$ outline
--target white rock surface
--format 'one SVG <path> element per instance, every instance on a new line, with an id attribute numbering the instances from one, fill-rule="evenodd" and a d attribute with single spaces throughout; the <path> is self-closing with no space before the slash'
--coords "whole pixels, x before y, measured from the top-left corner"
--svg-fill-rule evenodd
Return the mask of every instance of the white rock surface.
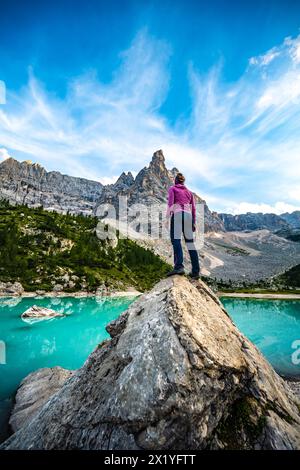
<path id="1" fill-rule="evenodd" d="M 24 289 L 21 283 L 17 282 L 10 282 L 4 283 L 6 282 L 0 282 L 0 296 L 20 296 L 23 294 L 24 290 Z"/>
<path id="2" fill-rule="evenodd" d="M 45 307 L 41 307 L 34 305 L 33 306 L 29 308 L 24 312 L 22 313 L 21 318 L 25 321 L 33 322 L 42 320 L 47 319 L 64 316 L 63 314 L 54 310 Z"/>
<path id="3" fill-rule="evenodd" d="M 74 372 L 58 367 L 40 369 L 28 375 L 21 383 L 19 387 L 15 398 L 15 402 L 9 422 L 11 428 L 13 432 L 17 431 L 23 426 L 29 423 L 34 416 L 49 398 L 56 393 L 71 376 Z"/>

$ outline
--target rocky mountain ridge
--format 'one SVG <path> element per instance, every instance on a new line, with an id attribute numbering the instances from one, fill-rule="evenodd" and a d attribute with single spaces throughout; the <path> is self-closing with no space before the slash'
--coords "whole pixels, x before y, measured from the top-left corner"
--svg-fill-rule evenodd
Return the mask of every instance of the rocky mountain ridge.
<path id="1" fill-rule="evenodd" d="M 285 230 L 300 229 L 300 211 L 293 211 L 295 212 L 278 215 L 271 213 L 254 213 L 248 212 L 245 214 L 240 214 L 234 215 L 230 214 L 220 213 L 219 216 L 223 222 L 226 231 L 247 231 L 262 230 L 266 229 L 275 232 Z"/>
<path id="2" fill-rule="evenodd" d="M 127 196 L 129 206 L 138 203 L 146 204 L 165 203 L 168 188 L 173 184 L 177 169 L 168 170 L 165 165 L 165 158 L 161 149 L 154 153 L 149 167 L 144 167 L 134 178 L 131 172 L 123 172 L 115 183 L 106 186 L 96 181 L 64 175 L 56 171 L 47 172 L 41 165 L 26 161 L 20 162 L 12 158 L 7 159 L 0 164 L 0 197 L 12 203 L 25 204 L 31 207 L 42 206 L 47 209 L 55 210 L 59 212 L 66 212 L 86 214 L 91 214 L 99 204 L 112 203 L 117 209 L 119 195 Z M 223 223 L 215 212 L 211 212 L 205 202 L 199 196 L 195 195 L 197 202 L 204 202 L 206 231 L 215 231 L 224 230 Z"/>
<path id="3" fill-rule="evenodd" d="M 179 171 L 176 167 L 169 171 L 165 165 L 165 158 L 161 149 L 154 153 L 149 167 L 144 167 L 134 178 L 131 172 L 123 172 L 114 184 L 104 185 L 100 182 L 61 174 L 57 171 L 47 172 L 40 164 L 27 161 L 20 162 L 12 158 L 5 159 L 0 165 L 0 197 L 8 200 L 12 203 L 27 204 L 31 206 L 41 206 L 61 212 L 68 212 L 90 214 L 99 203 L 111 202 L 116 207 L 119 194 L 127 196 L 129 206 L 139 202 L 148 205 L 152 203 L 166 203 L 166 192 L 173 183 L 175 175 Z M 235 215 L 210 211 L 204 200 L 200 196 L 195 195 L 197 202 L 204 202 L 206 231 L 251 231 L 267 229 L 273 232 L 290 229 L 300 229 L 300 211 L 278 215 L 271 213 L 248 213 Z"/>
<path id="4" fill-rule="evenodd" d="M 204 246 L 201 250 L 202 274 L 221 280 L 237 283 L 256 282 L 278 275 L 300 263 L 300 230 L 296 228 L 299 222 L 299 211 L 279 216 L 272 214 L 243 214 L 234 216 L 229 214 L 218 214 L 210 210 L 201 196 L 195 195 L 196 200 L 204 209 L 204 221 L 205 231 Z M 177 169 L 167 170 L 162 149 L 154 152 L 151 163 L 139 172 L 135 178 L 130 172 L 123 172 L 114 184 L 104 186 L 97 182 L 66 176 L 56 172 L 48 172 L 39 165 L 26 162 L 20 163 L 12 159 L 5 160 L 0 166 L 0 196 L 18 204 L 25 202 L 30 206 L 42 205 L 46 208 L 61 212 L 82 213 L 86 215 L 97 213 L 98 205 L 110 203 L 118 210 L 119 196 L 126 196 L 129 206 L 142 203 L 146 205 L 166 203 L 166 196 L 169 186 L 173 184 Z M 152 240 L 148 241 L 135 239 L 137 233 L 133 233 L 133 238 L 144 247 L 149 248 L 168 262 L 172 264 L 172 251 L 169 240 Z M 143 233 L 147 233 L 147 227 L 138 227 Z M 188 259 L 186 255 L 187 269 L 189 268 Z M 202 226 L 198 219 L 198 229 Z"/>
<path id="5" fill-rule="evenodd" d="M 289 225 L 296 229 L 299 228 L 300 228 L 300 211 L 298 210 L 291 213 L 284 213 L 279 216 L 284 219 Z"/>
<path id="6" fill-rule="evenodd" d="M 12 158 L 8 158 L 0 164 L 0 197 L 8 200 L 12 203 L 22 204 L 26 204 L 31 207 L 42 206 L 47 209 L 59 212 L 67 212 L 87 214 L 91 213 L 96 201 L 100 196 L 102 191 L 103 185 L 99 182 L 61 174 L 60 172 L 54 171 L 48 172 L 39 164 L 26 161 L 20 162 Z"/>

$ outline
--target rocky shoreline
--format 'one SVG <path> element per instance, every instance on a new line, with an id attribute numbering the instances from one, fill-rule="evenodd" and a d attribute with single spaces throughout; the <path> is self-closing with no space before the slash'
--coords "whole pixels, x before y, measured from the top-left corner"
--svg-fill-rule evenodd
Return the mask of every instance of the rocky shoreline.
<path id="1" fill-rule="evenodd" d="M 279 299 L 286 300 L 290 299 L 293 300 L 300 300 L 300 293 L 298 294 L 293 294 L 271 293 L 246 293 L 238 292 L 240 293 L 231 292 L 233 293 L 225 292 L 221 292 L 221 291 L 217 293 L 218 297 L 227 297 L 242 298 L 246 298 L 267 299 L 276 299 L 281 300 Z"/>
<path id="2" fill-rule="evenodd" d="M 25 291 L 21 283 L 17 282 L 11 283 L 12 282 L 5 283 L 0 281 L 0 297 L 16 297 L 20 296 L 25 298 L 48 297 L 73 297 L 77 298 L 88 297 L 133 297 L 141 295 L 143 293 L 130 286 L 127 290 L 118 291 L 107 287 L 103 285 L 101 286 L 94 292 L 83 290 L 71 292 L 55 289 L 51 291 L 40 290 L 32 291 Z M 219 297 L 248 298 L 261 299 L 280 299 L 285 300 L 289 299 L 294 300 L 300 300 L 300 294 L 288 293 L 285 294 L 281 293 L 261 293 L 225 292 L 219 291 L 215 293 Z"/>
<path id="3" fill-rule="evenodd" d="M 71 297 L 77 298 L 88 297 L 134 297 L 138 296 L 142 294 L 142 292 L 138 291 L 134 288 L 128 288 L 128 290 L 120 291 L 107 288 L 100 287 L 94 292 L 87 291 L 83 290 L 74 292 L 70 292 L 58 290 L 46 291 L 42 290 L 38 290 L 30 292 L 24 290 L 22 286 L 19 282 L 10 283 L 6 283 L 0 282 L 0 298 L 7 297 L 15 297 L 34 298 L 41 297 L 39 298 L 48 297 L 53 298 L 60 297 L 58 298 Z"/>

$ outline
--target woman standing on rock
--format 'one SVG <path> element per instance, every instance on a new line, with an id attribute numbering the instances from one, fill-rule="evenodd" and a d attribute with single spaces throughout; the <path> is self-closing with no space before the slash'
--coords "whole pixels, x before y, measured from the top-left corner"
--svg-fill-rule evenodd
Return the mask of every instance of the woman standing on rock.
<path id="1" fill-rule="evenodd" d="M 190 257 L 192 266 L 192 271 L 189 275 L 193 278 L 198 279 L 200 274 L 199 258 L 194 241 L 194 233 L 196 229 L 196 211 L 194 197 L 193 193 L 186 188 L 185 184 L 185 178 L 182 173 L 177 173 L 175 180 L 175 184 L 169 188 L 168 197 L 168 201 L 167 218 L 171 218 L 170 229 L 170 236 L 173 247 L 174 257 L 174 269 L 168 273 L 168 276 L 185 273 L 183 262 L 183 252 L 181 242 L 181 238 L 183 233 Z"/>

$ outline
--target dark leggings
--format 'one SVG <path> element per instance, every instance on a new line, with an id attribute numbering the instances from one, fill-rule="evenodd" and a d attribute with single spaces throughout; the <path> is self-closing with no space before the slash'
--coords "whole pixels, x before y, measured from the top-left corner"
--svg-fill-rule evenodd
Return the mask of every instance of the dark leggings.
<path id="1" fill-rule="evenodd" d="M 189 252 L 192 266 L 192 272 L 197 275 L 200 271 L 200 270 L 198 253 L 195 246 L 194 241 L 193 225 L 192 216 L 189 212 L 182 211 L 176 213 L 172 215 L 171 219 L 170 232 L 171 241 L 173 246 L 174 256 L 174 269 L 183 269 L 183 253 L 181 241 L 182 233 Z"/>

